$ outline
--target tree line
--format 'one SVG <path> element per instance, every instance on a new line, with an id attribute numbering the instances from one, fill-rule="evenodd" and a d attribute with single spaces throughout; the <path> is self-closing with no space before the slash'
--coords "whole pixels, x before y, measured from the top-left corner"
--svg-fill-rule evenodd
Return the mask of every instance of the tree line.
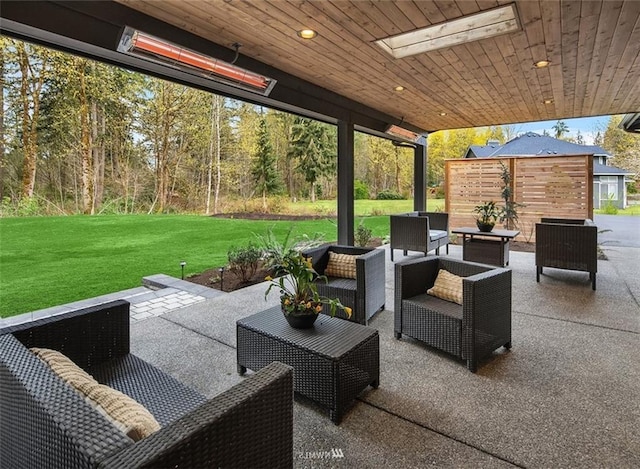
<path id="1" fill-rule="evenodd" d="M 336 194 L 337 134 L 335 126 L 235 100 L 105 64 L 0 36 L 0 67 L 3 92 L 0 98 L 0 197 L 4 214 L 109 213 L 164 213 L 168 212 L 217 213 L 250 206 L 264 211 L 277 209 L 278 199 L 334 198 Z M 413 150 L 392 145 L 391 141 L 356 132 L 354 150 L 357 196 L 374 198 L 389 193 L 408 199 L 413 193 Z M 512 137 L 512 126 L 437 132 L 428 138 L 428 182 L 435 187 L 443 182 L 444 159 L 462 157 L 468 146 L 496 139 L 503 143 Z"/>

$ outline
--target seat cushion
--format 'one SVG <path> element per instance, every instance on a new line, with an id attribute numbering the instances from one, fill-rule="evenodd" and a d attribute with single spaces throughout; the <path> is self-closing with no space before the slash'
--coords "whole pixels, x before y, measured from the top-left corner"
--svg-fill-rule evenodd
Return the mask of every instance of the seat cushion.
<path id="1" fill-rule="evenodd" d="M 356 258 L 359 256 L 344 254 L 339 254 L 329 250 L 329 260 L 326 268 L 324 274 L 329 277 L 335 277 L 355 279 L 356 277 Z"/>
<path id="2" fill-rule="evenodd" d="M 439 230 L 429 230 L 429 236 L 431 241 L 434 241 L 439 239 L 446 238 L 448 235 L 447 231 Z"/>
<path id="3" fill-rule="evenodd" d="M 458 276 L 440 268 L 433 287 L 427 290 L 427 294 L 449 301 L 454 302 L 461 305 L 463 298 L 463 277 Z"/>

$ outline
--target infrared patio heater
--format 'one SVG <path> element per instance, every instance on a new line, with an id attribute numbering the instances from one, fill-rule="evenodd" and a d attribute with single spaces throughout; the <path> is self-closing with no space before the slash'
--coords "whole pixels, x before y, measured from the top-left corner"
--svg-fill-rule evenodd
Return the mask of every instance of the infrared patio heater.
<path id="1" fill-rule="evenodd" d="M 220 83 L 228 85 L 265 96 L 268 96 L 275 84 L 276 80 L 250 71 L 219 59 L 216 59 L 174 44 L 127 26 L 123 31 L 117 49 L 120 52 L 148 60 L 192 74 L 196 74 Z M 236 55 L 238 51 L 239 45 L 236 45 Z"/>

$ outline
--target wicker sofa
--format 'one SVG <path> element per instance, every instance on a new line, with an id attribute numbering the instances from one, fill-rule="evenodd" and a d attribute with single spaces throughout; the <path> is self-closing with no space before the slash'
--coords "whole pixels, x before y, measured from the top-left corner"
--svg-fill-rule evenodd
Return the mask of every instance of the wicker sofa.
<path id="1" fill-rule="evenodd" d="M 449 218 L 447 213 L 433 212 L 423 212 L 419 211 L 393 215 L 390 216 L 390 242 L 391 260 L 394 261 L 394 249 L 403 249 L 403 253 L 406 257 L 408 251 L 417 251 L 422 252 L 426 255 L 429 251 L 436 250 L 436 255 L 439 255 L 439 248 L 446 245 L 446 253 L 449 254 Z"/>
<path id="2" fill-rule="evenodd" d="M 536 280 L 540 283 L 540 276 L 543 272 L 543 268 L 547 267 L 588 272 L 593 290 L 596 290 L 597 258 L 598 256 L 597 243 L 598 232 L 597 227 L 591 220 L 577 219 L 542 218 L 540 223 L 536 223 Z"/>
<path id="3" fill-rule="evenodd" d="M 385 255 L 383 250 L 372 248 L 366 248 L 338 245 L 325 245 L 305 251 L 303 255 L 311 257 L 314 269 L 321 275 L 325 275 L 330 252 L 356 256 L 356 279 L 327 276 L 327 283 L 319 279 L 317 286 L 319 294 L 331 298 L 339 298 L 343 305 L 352 308 L 351 321 L 366 325 L 376 312 L 385 308 Z M 343 311 L 338 310 L 335 315 L 344 319 L 348 319 Z M 322 313 L 331 314 L 328 306 L 324 305 Z"/>
<path id="4" fill-rule="evenodd" d="M 4 328 L 0 333 L 0 466 L 10 468 L 60 468 L 217 467 L 293 467 L 293 370 L 288 366 L 275 362 L 237 385 L 210 400 L 151 365 L 129 353 L 129 304 L 122 300 Z M 146 407 L 162 426 L 160 430 L 135 443 L 107 420 L 30 351 L 29 347 L 42 347 L 61 351 L 98 380 L 128 395 Z"/>
<path id="5" fill-rule="evenodd" d="M 397 340 L 406 335 L 465 360 L 469 371 L 476 372 L 479 359 L 489 355 L 496 349 L 503 346 L 507 349 L 511 347 L 512 279 L 511 270 L 434 256 L 406 260 L 395 264 L 394 332 Z M 440 268 L 463 278 L 462 306 L 427 294 L 427 290 L 433 286 Z"/>

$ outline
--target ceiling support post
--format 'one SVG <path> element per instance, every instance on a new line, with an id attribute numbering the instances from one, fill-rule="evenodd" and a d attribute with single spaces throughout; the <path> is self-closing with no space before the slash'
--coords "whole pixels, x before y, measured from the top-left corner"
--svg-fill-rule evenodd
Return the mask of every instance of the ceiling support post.
<path id="1" fill-rule="evenodd" d="M 340 120 L 338 123 L 338 148 L 337 177 L 338 181 L 337 198 L 337 216 L 338 244 L 354 246 L 354 123 Z"/>
<path id="2" fill-rule="evenodd" d="M 426 203 L 427 175 L 426 166 L 427 160 L 426 139 L 423 139 L 425 144 L 416 144 L 414 150 L 414 211 L 426 211 Z"/>

